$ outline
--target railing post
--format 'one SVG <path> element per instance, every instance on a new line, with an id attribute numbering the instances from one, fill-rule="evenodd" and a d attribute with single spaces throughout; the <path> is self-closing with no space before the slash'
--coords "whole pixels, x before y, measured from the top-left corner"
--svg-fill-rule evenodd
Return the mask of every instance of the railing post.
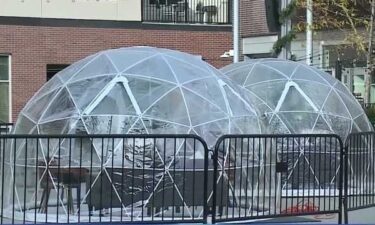
<path id="1" fill-rule="evenodd" d="M 215 224 L 216 222 L 216 204 L 217 186 L 216 181 L 218 165 L 218 142 L 217 142 L 214 149 L 213 154 L 213 158 L 212 156 L 213 162 L 213 166 L 214 170 L 213 172 L 213 176 L 212 199 L 212 208 L 211 212 L 212 220 L 212 224 Z M 217 140 L 220 141 L 220 140 L 221 139 Z"/>
<path id="2" fill-rule="evenodd" d="M 342 151 L 342 157 L 341 162 L 342 160 L 342 166 L 343 166 L 341 170 L 342 175 L 340 175 L 342 179 L 341 187 L 343 194 L 341 201 L 341 205 L 340 210 L 343 214 L 344 220 L 344 224 L 348 224 L 348 150 L 349 150 L 348 146 L 350 143 L 350 135 L 349 135 L 346 140 Z M 342 223 L 342 215 L 340 215 L 339 222 L 340 223 Z"/>
<path id="3" fill-rule="evenodd" d="M 339 187 L 338 185 L 339 191 L 339 207 L 338 224 L 342 224 L 342 220 L 343 214 L 343 208 L 345 200 L 345 194 L 343 194 L 343 187 L 345 186 L 344 175 L 345 171 L 346 173 L 345 165 L 346 167 L 345 160 L 345 148 L 343 145 L 342 141 L 340 139 L 340 161 L 339 180 Z"/>
<path id="4" fill-rule="evenodd" d="M 185 23 L 188 23 L 188 9 L 189 9 L 188 5 L 188 1 L 186 0 L 185 0 L 184 7 L 185 21 Z"/>
<path id="5" fill-rule="evenodd" d="M 207 179 L 208 177 L 208 149 L 206 148 L 203 150 L 205 151 L 204 162 L 204 194 L 203 199 L 204 197 L 203 203 L 203 207 L 204 207 L 203 211 L 204 217 L 204 223 L 207 224 L 208 212 L 208 199 L 207 195 L 208 183 Z"/>

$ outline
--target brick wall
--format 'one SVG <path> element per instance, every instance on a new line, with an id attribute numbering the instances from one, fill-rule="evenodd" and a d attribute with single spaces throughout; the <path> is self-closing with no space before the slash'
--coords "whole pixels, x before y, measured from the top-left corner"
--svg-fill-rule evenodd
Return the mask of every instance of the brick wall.
<path id="1" fill-rule="evenodd" d="M 266 11 L 265 0 L 240 0 L 240 18 L 241 36 L 243 37 L 256 36 L 269 33 L 268 25 L 267 24 Z"/>
<path id="2" fill-rule="evenodd" d="M 101 28 L 55 27 L 23 26 L 14 25 L 0 25 L 0 53 L 8 53 L 12 54 L 12 91 L 13 117 L 14 121 L 25 104 L 32 96 L 46 81 L 46 64 L 70 64 L 86 56 L 105 49 L 139 45 L 161 47 L 178 50 L 194 54 L 202 55 L 206 61 L 219 68 L 231 62 L 230 58 L 226 59 L 220 58 L 220 55 L 232 48 L 232 34 L 228 31 L 201 31 L 181 30 L 129 29 Z"/>

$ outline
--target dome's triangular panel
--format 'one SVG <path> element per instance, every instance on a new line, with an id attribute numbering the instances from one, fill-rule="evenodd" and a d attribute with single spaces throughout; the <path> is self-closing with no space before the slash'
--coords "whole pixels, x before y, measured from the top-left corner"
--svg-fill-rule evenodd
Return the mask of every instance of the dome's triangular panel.
<path id="1" fill-rule="evenodd" d="M 267 127 L 265 130 L 265 132 L 269 133 L 282 134 L 289 134 L 293 133 L 293 130 L 289 129 L 281 117 L 277 114 L 269 113 L 271 114 L 267 114 L 266 116 L 268 120 L 266 123 Z"/>
<path id="2" fill-rule="evenodd" d="M 292 133 L 311 133 L 313 127 L 316 120 L 318 116 L 316 113 L 300 112 L 281 112 L 277 114 L 280 116 L 280 117 L 284 122 L 288 128 Z"/>
<path id="3" fill-rule="evenodd" d="M 317 84 L 318 83 L 314 83 L 307 81 L 298 80 L 294 82 L 301 88 L 301 89 L 306 95 L 314 104 L 318 109 L 321 109 L 327 98 L 331 90 L 331 87 L 326 86 Z"/>
<path id="4" fill-rule="evenodd" d="M 225 98 L 218 83 L 216 79 L 212 77 L 213 78 L 207 78 L 195 81 L 192 81 L 183 85 L 184 88 L 198 95 L 203 96 L 211 102 L 212 102 L 224 111 L 227 111 L 226 107 Z"/>
<path id="5" fill-rule="evenodd" d="M 90 103 L 95 106 L 92 112 L 87 112 L 91 115 L 102 115 L 100 114 L 109 115 L 114 115 L 118 114 L 123 115 L 135 115 L 136 113 L 135 108 L 122 82 L 117 82 L 112 88 L 106 96 L 100 100 L 101 101 L 96 102 L 96 98 L 93 102 Z"/>
<path id="6" fill-rule="evenodd" d="M 40 97 L 45 95 L 46 94 L 50 93 L 56 89 L 62 86 L 63 84 L 63 83 L 58 75 L 56 75 L 50 79 L 49 82 L 45 83 L 41 88 L 35 95 L 36 96 Z M 31 98 L 34 99 L 36 98 Z"/>
<path id="7" fill-rule="evenodd" d="M 269 66 L 269 67 L 281 72 L 284 75 L 288 77 L 294 76 L 293 75 L 295 71 L 298 66 L 292 63 L 285 63 L 285 61 L 269 61 L 271 62 L 266 61 L 262 63 L 264 64 L 263 65 Z"/>
<path id="8" fill-rule="evenodd" d="M 332 127 L 334 133 L 340 136 L 341 137 L 347 137 L 351 130 L 351 119 L 338 116 L 323 114 L 323 118 L 329 123 L 330 127 Z"/>
<path id="9" fill-rule="evenodd" d="M 25 116 L 21 114 L 18 119 L 20 121 L 15 127 L 14 131 L 15 133 L 24 134 L 28 134 L 34 130 L 36 125 L 36 123 L 35 123 Z"/>
<path id="10" fill-rule="evenodd" d="M 123 74 L 127 74 L 136 75 L 143 77 L 151 77 L 159 80 L 163 80 L 168 82 L 177 83 L 176 79 L 172 71 L 171 70 L 170 65 L 168 65 L 165 59 L 159 54 L 156 55 L 133 66 L 127 69 L 123 72 Z"/>
<path id="11" fill-rule="evenodd" d="M 145 112 L 144 111 L 144 116 L 153 119 L 168 121 L 189 126 L 190 124 L 189 115 L 186 106 L 184 97 L 183 97 L 180 89 L 175 89 L 156 102 Z"/>
<path id="12" fill-rule="evenodd" d="M 133 133 L 138 127 L 142 128 L 143 125 L 145 131 L 146 129 L 148 133 L 153 134 L 160 134 L 165 133 L 163 134 L 182 133 L 186 133 L 190 130 L 190 126 L 183 126 L 169 123 L 165 121 L 162 121 L 154 119 L 143 118 L 142 121 L 142 127 L 139 123 L 141 122 L 138 122 L 133 128 Z"/>
<path id="13" fill-rule="evenodd" d="M 367 118 L 366 114 L 362 114 L 362 115 L 357 117 L 357 118 L 354 119 L 354 123 L 359 127 L 362 129 L 359 131 L 364 132 L 370 131 L 372 130 L 371 127 L 372 125 L 368 122 L 368 118 Z"/>
<path id="14" fill-rule="evenodd" d="M 315 122 L 313 129 L 313 133 L 318 133 L 322 134 L 325 133 L 332 133 L 333 131 L 331 127 L 330 128 L 330 123 L 328 124 L 327 122 L 329 121 L 324 120 L 322 116 L 319 115 L 316 121 Z"/>
<path id="15" fill-rule="evenodd" d="M 265 66 L 261 64 L 255 64 L 254 67 L 251 72 L 246 79 L 244 86 L 247 86 L 263 82 L 267 81 L 276 80 L 285 80 L 288 78 L 287 77 L 277 70 L 267 69 L 268 67 Z"/>
<path id="16" fill-rule="evenodd" d="M 261 129 L 260 124 L 257 117 L 255 116 L 241 116 L 243 117 L 239 117 L 231 119 L 231 125 L 232 123 L 231 129 L 233 130 L 230 132 L 236 134 L 234 133 L 253 134 L 257 134 Z M 253 126 L 248 126 L 248 124 L 253 124 Z M 259 124 L 258 125 L 258 126 L 255 125 Z"/>
<path id="17" fill-rule="evenodd" d="M 246 64 L 242 66 L 233 71 L 232 70 L 226 71 L 224 71 L 230 79 L 234 81 L 239 84 L 244 85 L 245 85 L 245 82 L 248 76 L 251 72 L 254 66 L 254 64 L 246 65 Z"/>
<path id="18" fill-rule="evenodd" d="M 297 89 L 293 86 L 291 86 L 287 91 L 287 93 L 284 98 L 280 98 L 278 104 L 282 104 L 279 111 L 285 111 L 292 112 L 296 111 L 303 112 L 313 112 L 314 110 L 314 103 L 308 101 L 312 101 L 307 97 L 302 95 L 302 93 Z"/>
<path id="19" fill-rule="evenodd" d="M 195 126 L 204 122 L 216 120 L 226 118 L 228 117 L 228 114 L 223 111 L 217 106 L 212 103 L 207 99 L 203 99 L 203 98 L 185 89 L 183 89 L 184 98 L 186 102 L 187 107 L 189 111 L 189 116 L 191 120 L 192 125 Z M 197 111 L 196 108 L 201 108 L 205 110 Z"/>
<path id="20" fill-rule="evenodd" d="M 88 78 L 106 74 L 113 74 L 118 72 L 112 63 L 109 59 L 105 54 L 101 54 L 90 62 L 77 73 L 74 76 L 71 80 L 71 82 L 72 82 L 83 79 L 88 79 Z"/>
<path id="21" fill-rule="evenodd" d="M 349 110 L 347 107 L 340 98 L 335 92 L 330 92 L 329 96 L 328 96 L 326 101 L 323 107 L 323 109 L 325 112 L 329 112 L 329 114 L 334 115 L 341 116 L 347 118 L 351 118 L 350 115 Z"/>
<path id="22" fill-rule="evenodd" d="M 231 99 L 231 101 L 228 101 L 228 107 L 230 108 L 232 116 L 236 117 L 239 116 L 247 116 L 256 115 L 256 112 L 250 106 L 248 102 L 246 102 L 244 97 L 238 92 L 232 89 L 227 86 L 224 86 L 223 89 L 225 92 L 226 97 L 229 99 Z"/>
<path id="23" fill-rule="evenodd" d="M 63 88 L 55 97 L 53 101 L 49 105 L 46 110 L 42 115 L 40 122 L 45 122 L 50 120 L 54 120 L 58 118 L 64 118 L 75 117 L 79 115 L 79 111 L 76 106 L 72 99 L 70 94 L 66 88 Z"/>
<path id="24" fill-rule="evenodd" d="M 196 68 L 192 68 L 192 65 L 190 65 L 179 60 L 177 60 L 171 57 L 166 57 L 166 59 L 171 66 L 172 69 L 177 78 L 178 83 L 183 83 L 187 82 L 201 78 L 211 77 L 212 75 L 207 72 L 207 71 L 202 69 L 198 67 Z"/>
<path id="25" fill-rule="evenodd" d="M 212 122 L 197 126 L 196 126 L 193 128 L 196 133 L 201 136 L 205 135 L 205 140 L 210 143 L 215 142 L 220 136 L 220 135 L 224 133 L 225 134 L 229 133 L 229 127 L 230 123 L 229 119 L 223 119 L 221 120 Z"/>
<path id="26" fill-rule="evenodd" d="M 42 115 L 51 102 L 55 97 L 58 92 L 59 94 L 60 89 L 56 89 L 58 90 L 53 91 L 50 93 L 43 96 L 44 97 L 37 98 L 37 100 L 32 100 L 32 102 L 28 103 L 24 109 L 23 110 L 23 114 L 27 115 L 30 118 L 34 121 L 37 122 L 39 121 Z"/>
<path id="27" fill-rule="evenodd" d="M 116 68 L 117 68 L 119 72 L 122 72 L 130 67 L 132 67 L 136 65 L 137 64 L 142 63 L 142 61 L 156 54 L 155 52 L 135 50 L 134 51 L 132 50 L 130 55 L 128 51 L 123 51 L 120 49 L 105 53 L 107 54 L 107 55 L 113 63 Z"/>
<path id="28" fill-rule="evenodd" d="M 38 130 L 40 134 L 49 134 L 51 135 L 56 134 L 61 134 L 61 132 L 67 134 L 75 128 L 79 119 L 80 118 L 69 118 L 65 119 L 62 119 L 49 122 L 40 124 L 38 126 Z M 59 145 L 61 142 L 61 140 L 57 138 L 45 139 L 43 137 L 40 141 L 41 145 L 41 149 L 43 150 L 44 154 L 47 158 L 52 158 L 56 151 L 61 151 L 58 149 L 61 149 Z"/>
<path id="29" fill-rule="evenodd" d="M 51 122 L 42 123 L 38 124 L 39 132 L 42 134 L 60 134 L 61 132 L 66 133 L 70 133 L 68 132 L 75 128 L 76 124 L 78 120 L 78 117 L 72 118 L 66 118 L 57 120 L 49 121 Z"/>
<path id="30" fill-rule="evenodd" d="M 132 93 L 136 99 L 139 107 L 142 112 L 143 112 L 147 109 L 159 99 L 170 92 L 173 89 L 177 87 L 167 82 L 162 82 L 157 80 L 144 78 L 133 77 L 129 76 L 128 78 L 127 76 L 129 86 L 132 91 Z"/>
<path id="31" fill-rule="evenodd" d="M 127 134 L 134 123 L 137 119 L 138 117 L 131 116 L 115 115 L 91 115 L 89 116 L 83 116 L 83 121 L 86 127 L 89 134 Z"/>
<path id="32" fill-rule="evenodd" d="M 97 77 L 94 78 L 81 80 L 73 83 L 68 84 L 67 87 L 72 96 L 74 101 L 81 112 L 89 105 L 92 101 L 114 77 L 115 75 L 109 75 L 105 76 Z"/>
<path id="33" fill-rule="evenodd" d="M 266 104 L 270 107 L 270 108 L 275 109 L 285 88 L 286 84 L 286 81 L 272 81 L 272 83 L 265 82 L 265 83 L 254 85 L 247 87 L 247 89 L 260 98 Z"/>
<path id="34" fill-rule="evenodd" d="M 153 120 L 145 118 L 143 120 L 140 118 L 134 121 L 134 122 L 131 126 L 128 132 L 130 134 L 144 134 L 148 133 L 148 129 L 145 127 L 151 127 L 151 128 L 160 126 L 161 128 L 169 124 L 165 122 L 160 122 L 159 124 L 154 122 Z"/>
<path id="35" fill-rule="evenodd" d="M 317 82 L 321 84 L 329 86 L 329 85 L 326 81 L 311 70 L 305 66 L 300 65 L 296 70 L 292 78 L 296 80 L 305 80 L 310 81 Z"/>
<path id="36" fill-rule="evenodd" d="M 85 68 L 92 60 L 96 59 L 98 55 L 96 54 L 94 54 L 76 62 L 69 66 L 63 70 L 56 74 L 56 76 L 60 76 L 59 77 L 63 82 L 67 82 L 68 81 L 79 72 Z"/>
<path id="37" fill-rule="evenodd" d="M 346 107 L 349 111 L 352 118 L 355 118 L 360 115 L 363 114 L 363 110 L 359 104 L 353 97 L 353 96 L 350 97 L 346 95 L 340 95 L 341 100 L 343 101 Z"/>

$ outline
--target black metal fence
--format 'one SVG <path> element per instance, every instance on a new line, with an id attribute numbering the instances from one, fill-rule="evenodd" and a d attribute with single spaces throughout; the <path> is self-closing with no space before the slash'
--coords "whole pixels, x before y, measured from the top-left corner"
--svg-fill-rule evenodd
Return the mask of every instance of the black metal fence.
<path id="1" fill-rule="evenodd" d="M 193 24 L 197 23 L 204 24 L 230 24 L 232 20 L 232 13 L 231 8 L 232 0 L 142 0 L 142 20 L 145 22 L 172 23 L 186 23 Z"/>
<path id="2" fill-rule="evenodd" d="M 342 181 L 343 146 L 340 137 L 333 135 L 228 135 L 220 137 L 216 145 L 214 158 L 217 163 L 215 169 L 215 180 L 216 194 L 213 201 L 215 221 L 233 221 L 284 216 L 338 213 L 341 219 Z"/>
<path id="3" fill-rule="evenodd" d="M 346 151 L 345 180 L 345 198 L 346 202 L 345 207 L 347 207 L 346 212 L 359 209 L 371 207 L 375 206 L 375 132 L 369 132 L 367 133 L 358 133 L 350 134 L 347 140 L 346 145 L 347 151 Z M 346 223 L 348 219 L 346 214 Z"/>
<path id="4" fill-rule="evenodd" d="M 212 177 L 213 171 L 208 169 L 208 153 L 206 144 L 200 137 L 192 135 L 98 135 L 82 136 L 74 135 L 58 136 L 8 135 L 0 137 L 0 145 L 4 146 L 1 156 L 1 223 L 57 223 L 92 222 L 204 222 L 207 214 L 207 203 L 208 177 L 210 172 Z"/>
<path id="5" fill-rule="evenodd" d="M 375 132 L 350 134 L 344 146 L 339 136 L 327 134 L 315 135 L 311 134 L 291 135 L 225 135 L 219 138 L 214 149 L 210 150 L 204 140 L 194 135 L 148 135 L 144 134 L 122 135 L 0 135 L 0 204 L 1 224 L 22 223 L 67 223 L 104 222 L 149 223 L 153 222 L 174 223 L 189 222 L 206 223 L 212 216 L 212 222 L 224 222 L 275 217 L 323 214 L 338 214 L 338 222 L 341 223 L 342 214 L 348 223 L 348 211 L 375 206 L 375 157 L 374 144 Z"/>

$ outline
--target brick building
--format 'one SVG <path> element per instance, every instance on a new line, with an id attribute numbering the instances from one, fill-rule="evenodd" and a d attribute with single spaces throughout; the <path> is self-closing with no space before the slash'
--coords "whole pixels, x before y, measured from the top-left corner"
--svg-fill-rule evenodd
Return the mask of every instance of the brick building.
<path id="1" fill-rule="evenodd" d="M 271 51 L 272 53 L 273 44 L 277 41 L 279 34 L 279 24 L 277 15 L 279 10 L 281 0 L 280 1 L 270 0 L 240 0 L 240 31 L 241 43 L 242 47 L 241 49 L 243 55 L 249 58 L 257 58 L 272 57 Z"/>
<path id="2" fill-rule="evenodd" d="M 0 0 L 0 122 L 14 122 L 19 112 L 28 100 L 52 75 L 66 66 L 86 56 L 105 49 L 139 45 L 161 47 L 178 50 L 202 56 L 204 60 L 219 68 L 231 62 L 232 58 L 222 58 L 223 53 L 232 49 L 232 29 L 231 25 L 232 15 L 232 0 L 100 0 Z M 267 25 L 264 21 L 266 5 L 264 0 L 240 0 L 241 14 L 241 37 L 247 38 L 251 35 L 262 33 L 269 33 Z M 254 6 L 257 12 L 251 10 Z"/>

